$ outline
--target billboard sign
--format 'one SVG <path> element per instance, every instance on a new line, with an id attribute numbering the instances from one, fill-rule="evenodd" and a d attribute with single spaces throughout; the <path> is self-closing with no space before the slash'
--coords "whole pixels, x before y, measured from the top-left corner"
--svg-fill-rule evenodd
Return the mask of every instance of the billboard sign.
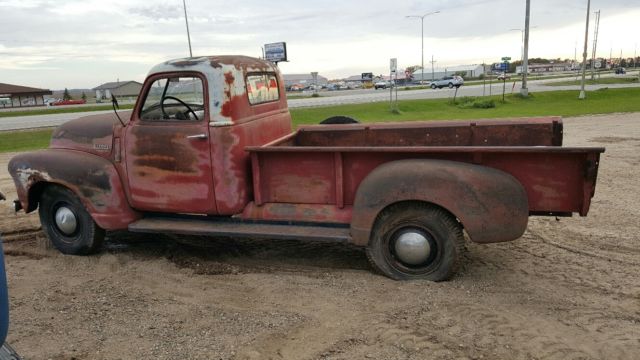
<path id="1" fill-rule="evenodd" d="M 265 59 L 272 62 L 278 62 L 287 61 L 287 57 L 286 44 L 285 42 L 280 42 L 276 43 L 265 44 L 264 47 L 265 55 Z"/>
<path id="2" fill-rule="evenodd" d="M 505 62 L 501 63 L 495 63 L 493 67 L 494 67 L 494 70 L 501 71 L 507 71 L 509 66 L 509 64 Z"/>
<path id="3" fill-rule="evenodd" d="M 368 72 L 370 73 L 362 73 L 361 78 L 362 81 L 372 81 L 373 79 L 373 73 L 372 73 Z"/>

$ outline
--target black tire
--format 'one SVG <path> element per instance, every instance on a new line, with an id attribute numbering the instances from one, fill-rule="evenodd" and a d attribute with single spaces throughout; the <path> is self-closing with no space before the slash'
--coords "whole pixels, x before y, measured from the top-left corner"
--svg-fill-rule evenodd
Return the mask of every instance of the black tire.
<path id="1" fill-rule="evenodd" d="M 434 84 L 432 84 L 431 87 L 432 89 L 436 89 L 438 87 Z"/>
<path id="2" fill-rule="evenodd" d="M 439 207 L 423 203 L 405 203 L 392 206 L 382 212 L 376 219 L 369 244 L 366 250 L 367 257 L 374 268 L 385 276 L 397 280 L 410 280 L 421 279 L 435 281 L 441 281 L 449 279 L 457 270 L 464 250 L 464 238 L 461 226 L 454 217 Z M 431 249 L 427 259 L 422 263 L 415 265 L 409 265 L 398 258 L 395 253 L 395 242 L 401 234 L 409 231 L 422 233 L 428 241 Z"/>
<path id="3" fill-rule="evenodd" d="M 355 119 L 352 118 L 347 116 L 332 116 L 320 122 L 320 124 L 356 124 L 361 123 Z"/>
<path id="4" fill-rule="evenodd" d="M 90 254 L 95 252 L 100 248 L 106 232 L 96 224 L 79 199 L 73 192 L 66 188 L 52 185 L 45 189 L 40 199 L 39 208 L 39 216 L 43 229 L 54 246 L 61 252 L 65 254 L 80 255 Z M 65 232 L 59 228 L 56 222 L 56 214 L 61 207 L 65 207 L 72 212 L 76 220 L 75 230 L 71 232 Z"/>
<path id="5" fill-rule="evenodd" d="M 454 87 L 453 83 L 448 83 L 448 86 L 450 89 Z"/>

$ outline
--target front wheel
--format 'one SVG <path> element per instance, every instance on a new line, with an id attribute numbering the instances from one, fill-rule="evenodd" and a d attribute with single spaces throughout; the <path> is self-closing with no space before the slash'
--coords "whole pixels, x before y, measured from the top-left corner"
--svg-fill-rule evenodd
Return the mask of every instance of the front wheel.
<path id="1" fill-rule="evenodd" d="M 79 199 L 73 192 L 66 188 L 58 186 L 49 186 L 44 191 L 40 200 L 39 209 L 39 216 L 43 229 L 54 246 L 61 252 L 65 254 L 82 255 L 96 252 L 100 248 L 106 232 L 96 224 Z"/>
<path id="2" fill-rule="evenodd" d="M 453 86 L 453 83 L 449 83 L 448 86 L 450 89 L 453 88 L 454 84 Z"/>
<path id="3" fill-rule="evenodd" d="M 383 274 L 395 280 L 405 280 L 422 279 L 434 281 L 441 281 L 446 280 L 454 274 L 458 267 L 464 247 L 464 239 L 461 227 L 454 217 L 442 209 L 433 205 L 417 203 L 399 204 L 384 210 L 379 216 L 374 226 L 371 239 L 366 251 L 367 256 L 373 267 Z"/>

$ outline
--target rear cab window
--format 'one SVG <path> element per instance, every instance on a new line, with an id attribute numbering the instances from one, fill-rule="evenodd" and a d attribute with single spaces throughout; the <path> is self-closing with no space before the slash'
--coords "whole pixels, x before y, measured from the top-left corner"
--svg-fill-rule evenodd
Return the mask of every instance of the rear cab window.
<path id="1" fill-rule="evenodd" d="M 255 105 L 279 100 L 280 96 L 278 82 L 275 73 L 251 73 L 246 75 L 246 89 L 250 105 Z"/>

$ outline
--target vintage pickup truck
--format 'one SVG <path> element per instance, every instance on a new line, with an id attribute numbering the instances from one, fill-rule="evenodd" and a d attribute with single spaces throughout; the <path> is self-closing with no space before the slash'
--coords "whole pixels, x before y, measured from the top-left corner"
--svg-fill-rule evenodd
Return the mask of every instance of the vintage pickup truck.
<path id="1" fill-rule="evenodd" d="M 518 239 L 526 229 L 529 215 L 571 216 L 573 212 L 586 216 L 594 193 L 601 148 L 562 147 L 562 121 L 558 117 L 490 121 L 339 124 L 344 117 L 326 124 L 303 126 L 293 132 L 283 82 L 277 67 L 267 61 L 241 56 L 213 56 L 167 61 L 151 69 L 134 109 L 120 120 L 113 114 L 91 116 L 73 120 L 56 129 L 48 149 L 16 155 L 8 166 L 17 188 L 16 210 L 39 211 L 42 226 L 53 244 L 65 254 L 87 254 L 98 250 L 106 231 L 126 229 L 133 232 L 255 238 L 346 242 L 365 247 L 372 266 L 392 279 L 414 279 L 445 280 L 453 274 L 460 262 L 465 230 L 470 240 L 481 244 Z"/>

